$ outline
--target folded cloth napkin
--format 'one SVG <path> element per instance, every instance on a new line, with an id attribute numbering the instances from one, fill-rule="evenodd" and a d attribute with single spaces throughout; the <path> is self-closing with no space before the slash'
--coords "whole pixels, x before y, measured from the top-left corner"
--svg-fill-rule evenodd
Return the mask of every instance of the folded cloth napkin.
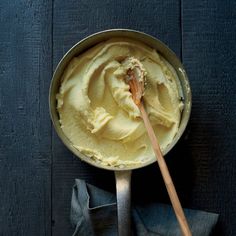
<path id="1" fill-rule="evenodd" d="M 117 212 L 116 197 L 110 193 L 102 190 L 94 186 L 87 184 L 82 180 L 76 178 L 72 193 L 71 210 L 71 220 L 72 224 L 75 229 L 73 236 L 114 236 L 118 235 L 117 230 Z M 158 203 L 153 203 L 143 206 L 134 206 L 132 209 L 132 235 L 143 236 L 147 235 L 148 236 L 181 236 L 181 232 L 175 215 L 171 206 Z M 184 209 L 185 213 L 192 232 L 193 236 L 206 236 L 210 235 L 218 219 L 218 215 L 214 213 L 210 213 L 196 210 Z"/>

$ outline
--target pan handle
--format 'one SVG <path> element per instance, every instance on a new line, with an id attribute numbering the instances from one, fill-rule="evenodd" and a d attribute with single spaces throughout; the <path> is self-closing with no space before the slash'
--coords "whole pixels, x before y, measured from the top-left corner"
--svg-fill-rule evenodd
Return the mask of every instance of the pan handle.
<path id="1" fill-rule="evenodd" d="M 115 171 L 116 184 L 117 200 L 117 204 L 118 224 L 118 228 L 119 236 L 130 236 L 131 234 L 131 175 L 132 171 L 130 170 L 125 170 L 123 171 Z"/>

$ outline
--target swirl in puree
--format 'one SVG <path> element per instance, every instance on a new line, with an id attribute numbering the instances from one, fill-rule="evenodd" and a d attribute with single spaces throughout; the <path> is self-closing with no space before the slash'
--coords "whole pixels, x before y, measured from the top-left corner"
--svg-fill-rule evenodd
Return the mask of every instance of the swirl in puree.
<path id="1" fill-rule="evenodd" d="M 140 115 L 140 111 L 133 101 L 129 86 L 125 81 L 125 77 L 127 72 L 127 65 L 123 66 L 122 62 L 125 58 L 130 57 L 136 58 L 142 63 L 146 77 L 145 92 L 143 97 L 143 101 L 150 120 L 160 144 L 161 149 L 164 150 L 172 141 L 178 130 L 183 104 L 181 101 L 179 81 L 176 72 L 170 64 L 153 49 L 137 41 L 125 38 L 112 38 L 93 47 L 79 56 L 72 59 L 64 72 L 59 92 L 57 95 L 57 107 L 60 119 L 61 128 L 76 149 L 87 156 L 104 165 L 115 166 L 121 167 L 131 165 L 136 165 L 155 159 L 154 154 L 142 120 Z"/>

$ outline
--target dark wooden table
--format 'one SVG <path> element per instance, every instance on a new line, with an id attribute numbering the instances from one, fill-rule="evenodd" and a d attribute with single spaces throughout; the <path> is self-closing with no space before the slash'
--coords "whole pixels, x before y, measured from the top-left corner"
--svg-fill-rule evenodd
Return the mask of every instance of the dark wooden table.
<path id="1" fill-rule="evenodd" d="M 219 223 L 215 235 L 236 236 L 236 65 L 236 1 L 177 0 L 147 1 L 122 1 L 50 0 L 0 0 L 1 29 L 0 40 L 1 45 L 0 70 L 0 145 L 0 236 L 7 236 L 67 236 L 71 235 L 72 231 L 69 220 L 71 189 L 75 178 L 81 178 L 104 189 L 114 192 L 114 182 L 113 173 L 96 169 L 83 163 L 71 154 L 60 141 L 54 131 L 50 121 L 48 106 L 48 90 L 53 71 L 63 54 L 74 44 L 89 34 L 105 29 L 114 28 L 129 28 L 143 31 L 159 38 L 173 49 L 181 59 L 188 73 L 193 93 L 193 105 L 191 118 L 187 131 L 182 139 L 166 158 L 183 205 L 187 207 L 220 213 Z M 153 165 L 144 169 L 135 171 L 133 175 L 133 201 L 154 201 L 169 202 L 157 165 Z M 152 182 L 152 188 L 146 182 Z"/>

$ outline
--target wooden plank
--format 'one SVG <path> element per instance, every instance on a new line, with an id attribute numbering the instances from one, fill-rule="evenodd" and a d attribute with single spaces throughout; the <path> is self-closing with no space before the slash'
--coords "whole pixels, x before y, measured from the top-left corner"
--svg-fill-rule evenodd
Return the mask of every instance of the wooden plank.
<path id="1" fill-rule="evenodd" d="M 0 131 L 0 208 L 0 235 L 9 236 L 15 235 L 22 236 L 39 236 L 51 234 L 51 126 L 48 111 L 48 92 L 52 69 L 51 62 L 51 23 L 52 9 L 50 1 L 43 0 L 37 1 L 0 1 L 0 8 L 1 29 L 0 40 L 1 47 L 0 68 Z"/>
<path id="2" fill-rule="evenodd" d="M 180 9 L 180 5 L 178 1 L 169 0 L 167 1 L 123 1 L 84 1 L 82 0 L 78 1 L 68 0 L 70 1 L 54 0 L 53 35 L 53 60 L 54 68 L 66 51 L 78 41 L 92 33 L 102 30 L 112 28 L 129 28 L 143 31 L 159 38 L 167 44 L 179 55 L 181 51 Z M 69 220 L 71 192 L 72 187 L 75 178 L 81 178 L 91 183 L 110 191 L 114 191 L 114 180 L 113 173 L 94 168 L 83 163 L 69 152 L 58 139 L 54 132 L 52 141 L 53 159 L 53 209 L 52 213 L 54 222 L 53 235 L 58 236 L 71 235 L 72 229 Z M 133 176 L 134 190 L 133 196 L 136 201 L 143 199 L 155 199 L 159 198 L 166 199 L 166 193 L 156 166 L 152 166 L 144 170 L 136 171 Z M 157 185 L 154 189 L 147 186 L 147 181 L 156 181 Z M 159 184 L 162 188 L 160 192 Z M 163 194 L 160 194 L 162 190 Z"/>
<path id="3" fill-rule="evenodd" d="M 236 47 L 235 43 L 236 33 L 236 2 L 228 0 L 224 1 L 189 1 L 182 0 L 183 43 L 183 61 L 186 67 L 191 83 L 193 95 L 193 107 L 188 140 L 188 147 L 191 151 L 189 157 L 192 161 L 194 181 L 192 193 L 191 206 L 195 208 L 199 208 L 220 213 L 220 223 L 217 235 L 236 235 L 236 212 L 235 208 L 236 202 L 235 198 L 236 192 L 236 176 L 235 172 L 236 166 L 235 158 L 236 148 L 235 142 L 236 138 L 236 126 L 235 122 L 236 112 L 236 83 L 235 79 L 236 69 L 235 63 L 236 55 Z"/>

